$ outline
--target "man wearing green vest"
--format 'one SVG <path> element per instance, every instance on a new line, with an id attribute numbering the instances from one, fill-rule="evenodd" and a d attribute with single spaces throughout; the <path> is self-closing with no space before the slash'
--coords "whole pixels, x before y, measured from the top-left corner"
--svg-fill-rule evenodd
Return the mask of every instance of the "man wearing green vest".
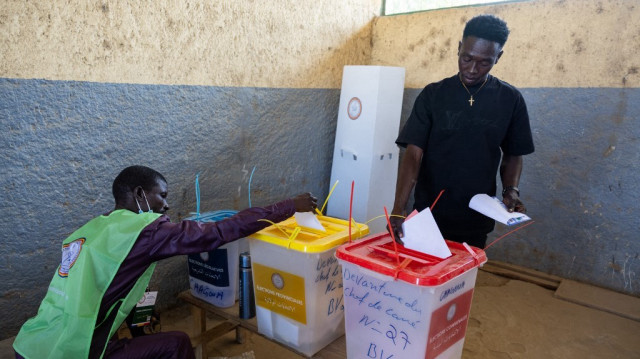
<path id="1" fill-rule="evenodd" d="M 186 221 L 172 223 L 164 213 L 169 209 L 167 201 L 167 182 L 159 172 L 145 166 L 131 166 L 123 170 L 114 180 L 112 189 L 116 208 L 110 213 L 94 218 L 62 242 L 62 258 L 36 316 L 28 320 L 21 329 L 13 344 L 17 358 L 37 359 L 46 358 L 195 358 L 188 336 L 181 332 L 166 332 L 126 339 L 114 339 L 117 330 L 138 301 L 143 295 L 158 260 L 178 255 L 205 252 L 258 231 L 269 225 L 267 221 L 280 222 L 298 212 L 312 211 L 317 205 L 317 200 L 308 193 L 268 206 L 246 209 L 227 219 L 213 223 Z"/>

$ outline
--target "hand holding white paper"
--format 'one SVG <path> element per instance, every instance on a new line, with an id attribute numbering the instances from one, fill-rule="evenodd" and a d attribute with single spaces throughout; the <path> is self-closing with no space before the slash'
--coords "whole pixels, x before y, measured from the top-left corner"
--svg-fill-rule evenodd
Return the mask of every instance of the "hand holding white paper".
<path id="1" fill-rule="evenodd" d="M 295 212 L 294 216 L 298 226 L 303 227 L 314 229 L 325 232 L 326 230 L 317 218 L 315 214 L 311 212 Z"/>
<path id="2" fill-rule="evenodd" d="M 484 194 L 475 194 L 470 201 L 469 207 L 503 224 L 510 226 L 530 220 L 532 219 L 525 214 L 517 212 L 509 212 L 504 204 L 500 199 Z"/>
<path id="3" fill-rule="evenodd" d="M 403 230 L 404 236 L 402 239 L 405 247 L 414 250 L 441 258 L 446 258 L 452 255 L 441 233 L 429 208 L 425 208 L 424 210 L 408 218 L 403 224 Z"/>

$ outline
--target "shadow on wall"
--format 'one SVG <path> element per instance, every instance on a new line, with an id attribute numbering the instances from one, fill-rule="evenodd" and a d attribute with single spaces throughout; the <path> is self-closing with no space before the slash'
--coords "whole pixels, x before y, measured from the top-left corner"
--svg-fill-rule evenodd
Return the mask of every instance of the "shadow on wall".
<path id="1" fill-rule="evenodd" d="M 371 20 L 338 47 L 327 47 L 326 51 L 319 58 L 308 60 L 304 73 L 298 73 L 284 74 L 284 82 L 295 88 L 324 87 L 328 83 L 331 88 L 340 88 L 342 80 L 343 70 L 344 66 L 351 65 L 371 65 L 372 37 L 372 32 L 374 20 Z M 326 81 L 326 77 L 330 77 L 331 81 Z"/>

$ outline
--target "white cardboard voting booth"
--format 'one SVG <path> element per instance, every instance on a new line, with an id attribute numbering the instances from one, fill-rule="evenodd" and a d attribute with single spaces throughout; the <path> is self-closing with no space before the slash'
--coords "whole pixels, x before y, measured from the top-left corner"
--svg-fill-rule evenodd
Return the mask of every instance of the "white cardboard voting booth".
<path id="1" fill-rule="evenodd" d="M 328 201 L 327 216 L 348 219 L 351 182 L 355 181 L 353 204 L 353 217 L 355 221 L 362 223 L 377 216 L 384 214 L 383 206 L 392 207 L 394 201 L 399 151 L 395 142 L 399 129 L 404 87 L 405 69 L 398 67 L 372 66 L 344 66 L 332 169 L 331 184 L 340 181 Z M 383 218 L 369 223 L 371 233 L 385 231 L 386 222 Z"/>

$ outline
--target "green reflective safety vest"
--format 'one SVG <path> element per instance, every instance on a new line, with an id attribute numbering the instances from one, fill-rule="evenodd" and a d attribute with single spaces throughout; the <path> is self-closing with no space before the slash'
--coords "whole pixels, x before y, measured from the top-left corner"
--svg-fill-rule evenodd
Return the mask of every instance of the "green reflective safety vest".
<path id="1" fill-rule="evenodd" d="M 115 210 L 107 216 L 100 216 L 93 219 L 70 235 L 63 243 L 61 263 L 53 277 L 45 297 L 40 305 L 37 315 L 25 322 L 15 340 L 13 346 L 17 353 L 28 359 L 53 358 L 84 358 L 88 356 L 94 329 L 100 323 L 96 323 L 99 307 L 103 297 L 123 261 L 127 256 L 142 230 L 161 215 L 154 213 L 135 213 L 128 210 Z M 137 302 L 143 295 L 155 267 L 154 262 L 142 275 L 125 298 L 121 299 L 110 308 L 108 313 L 117 308 L 118 312 L 110 330 L 109 338 L 115 333 Z"/>

